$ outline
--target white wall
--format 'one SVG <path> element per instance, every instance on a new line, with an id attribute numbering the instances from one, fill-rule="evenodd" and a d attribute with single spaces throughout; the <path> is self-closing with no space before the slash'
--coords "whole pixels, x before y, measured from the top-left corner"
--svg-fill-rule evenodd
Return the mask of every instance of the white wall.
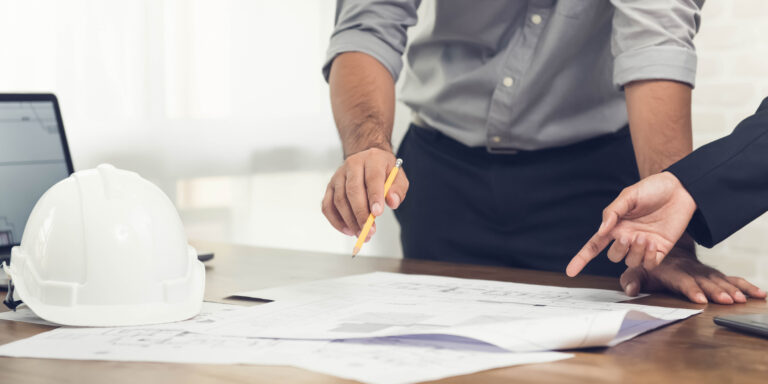
<path id="1" fill-rule="evenodd" d="M 729 133 L 740 121 L 754 112 L 762 100 L 768 96 L 768 21 L 768 0 L 708 0 L 704 6 L 701 30 L 696 40 L 699 59 L 697 85 L 694 91 L 693 104 L 694 143 L 699 146 Z M 706 263 L 719 267 L 726 273 L 742 275 L 761 282 L 764 287 L 768 286 L 768 215 L 764 215 L 732 237 L 710 250 L 700 248 L 699 255 Z"/>
<path id="2" fill-rule="evenodd" d="M 333 1 L 283 0 L 279 1 L 251 0 L 0 0 L 0 45 L 4 59 L 0 61 L 0 91 L 52 91 L 59 95 L 77 167 L 88 167 L 105 160 L 126 161 L 137 154 L 159 158 L 167 167 L 182 157 L 185 164 L 216 172 L 249 171 L 248 157 L 257 150 L 291 147 L 320 151 L 338 147 L 325 85 L 320 70 L 334 14 Z"/>
<path id="3" fill-rule="evenodd" d="M 0 61 L 0 92 L 53 92 L 58 95 L 76 170 L 107 162 L 136 171 L 160 185 L 179 206 L 191 237 L 334 252 L 351 251 L 352 241 L 335 232 L 324 220 L 318 207 L 330 173 L 341 161 L 341 152 L 330 109 L 327 86 L 320 73 L 332 28 L 335 8 L 335 0 L 23 0 L 0 0 L 0 51 L 6 59 Z M 368 254 L 399 255 L 398 229 L 391 214 L 379 221 L 377 240 L 363 250 Z"/>

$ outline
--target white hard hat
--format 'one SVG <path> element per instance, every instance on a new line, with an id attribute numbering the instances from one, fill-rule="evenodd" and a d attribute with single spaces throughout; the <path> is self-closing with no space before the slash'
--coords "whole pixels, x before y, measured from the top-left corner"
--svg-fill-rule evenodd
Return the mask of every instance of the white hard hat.
<path id="1" fill-rule="evenodd" d="M 13 304 L 14 289 L 25 304 L 41 318 L 59 324 L 78 326 L 127 326 L 185 320 L 198 314 L 202 305 L 205 277 L 205 270 L 194 249 L 188 245 L 181 221 L 171 201 L 158 187 L 133 172 L 120 170 L 110 165 L 101 165 L 94 169 L 77 172 L 51 187 L 36 204 L 28 220 L 20 245 L 12 249 L 11 266 L 4 266 L 10 276 L 9 301 Z"/>

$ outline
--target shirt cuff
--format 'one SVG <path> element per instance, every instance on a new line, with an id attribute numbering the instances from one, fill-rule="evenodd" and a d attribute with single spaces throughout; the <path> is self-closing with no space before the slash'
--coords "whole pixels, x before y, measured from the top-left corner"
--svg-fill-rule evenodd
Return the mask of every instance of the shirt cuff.
<path id="1" fill-rule="evenodd" d="M 358 30 L 346 30 L 332 36 L 326 56 L 326 60 L 322 68 L 322 72 L 326 81 L 328 81 L 331 66 L 334 59 L 339 55 L 346 52 L 361 52 L 369 55 L 373 57 L 383 65 L 390 73 L 396 83 L 403 66 L 402 59 L 402 53 L 384 41 L 369 32 Z"/>
<path id="2" fill-rule="evenodd" d="M 695 164 L 691 162 L 677 162 L 665 170 L 676 176 L 685 189 L 697 204 L 697 208 L 687 227 L 686 231 L 696 242 L 705 247 L 710 248 L 722 239 L 716 239 L 709 224 L 711 218 L 707 217 L 706 209 L 702 209 L 702 206 L 708 206 L 708 202 L 704 201 L 707 194 L 707 186 L 696 182 L 700 174 L 696 169 L 692 169 Z"/>
<path id="3" fill-rule="evenodd" d="M 618 89 L 622 89 L 624 85 L 633 81 L 658 79 L 663 80 L 671 80 L 686 83 L 693 87 L 695 83 L 697 56 L 695 51 L 683 47 L 655 46 L 626 52 L 617 56 L 614 61 L 614 84 Z"/>

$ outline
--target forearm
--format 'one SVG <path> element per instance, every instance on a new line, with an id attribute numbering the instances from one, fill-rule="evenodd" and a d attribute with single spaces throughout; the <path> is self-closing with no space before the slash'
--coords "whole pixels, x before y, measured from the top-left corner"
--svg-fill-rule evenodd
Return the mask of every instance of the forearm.
<path id="1" fill-rule="evenodd" d="M 640 175 L 643 178 L 659 172 L 684 157 L 692 151 L 691 110 L 691 87 L 679 82 L 660 80 L 631 82 L 625 86 L 625 91 L 629 123 L 633 145 Z"/>
<path id="2" fill-rule="evenodd" d="M 331 68 L 329 80 L 332 108 L 336 125 L 341 139 L 345 158 L 355 153 L 371 148 L 377 148 L 392 151 L 391 138 L 394 117 L 395 93 L 394 81 L 389 71 L 373 57 L 359 52 L 347 52 L 336 57 Z"/>

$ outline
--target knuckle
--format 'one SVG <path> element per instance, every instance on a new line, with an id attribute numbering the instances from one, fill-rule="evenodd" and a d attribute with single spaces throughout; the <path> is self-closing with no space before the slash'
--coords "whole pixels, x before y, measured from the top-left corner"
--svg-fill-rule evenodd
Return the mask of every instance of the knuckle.
<path id="1" fill-rule="evenodd" d="M 381 179 L 383 175 L 375 171 L 371 170 L 372 171 L 366 170 L 365 172 L 365 176 L 364 178 L 367 184 L 370 184 L 376 182 Z"/>
<path id="2" fill-rule="evenodd" d="M 689 297 L 694 297 L 701 293 L 703 294 L 702 290 L 697 288 L 687 288 L 689 289 L 685 289 L 680 292 Z"/>
<path id="3" fill-rule="evenodd" d="M 350 195 L 354 195 L 360 193 L 362 189 L 361 185 L 358 183 L 350 181 L 350 179 L 347 179 L 347 182 L 345 187 L 348 194 Z"/>
<path id="4" fill-rule="evenodd" d="M 732 277 L 733 282 L 739 285 L 752 285 L 746 279 L 739 277 Z"/>
<path id="5" fill-rule="evenodd" d="M 346 205 L 346 198 L 342 193 L 338 193 L 334 195 L 333 200 L 333 201 L 337 207 L 341 207 L 345 205 Z"/>
<path id="6" fill-rule="evenodd" d="M 364 223 L 367 219 L 368 214 L 369 214 L 366 209 L 361 208 L 357 208 L 353 209 L 353 213 L 357 219 L 361 224 Z"/>
<path id="7" fill-rule="evenodd" d="M 679 276 L 679 277 L 672 281 L 677 281 L 679 286 L 683 289 L 689 289 L 693 288 L 698 289 L 699 285 L 696 281 L 696 280 L 689 276 Z"/>
<path id="8" fill-rule="evenodd" d="M 585 246 L 586 250 L 591 254 L 596 254 L 600 252 L 601 250 L 599 246 L 595 241 L 591 240 L 590 239 Z"/>
<path id="9" fill-rule="evenodd" d="M 348 188 L 351 184 L 352 185 L 356 184 L 360 182 L 360 177 L 357 173 L 353 172 L 351 172 L 346 175 L 345 182 L 345 184 Z"/>

